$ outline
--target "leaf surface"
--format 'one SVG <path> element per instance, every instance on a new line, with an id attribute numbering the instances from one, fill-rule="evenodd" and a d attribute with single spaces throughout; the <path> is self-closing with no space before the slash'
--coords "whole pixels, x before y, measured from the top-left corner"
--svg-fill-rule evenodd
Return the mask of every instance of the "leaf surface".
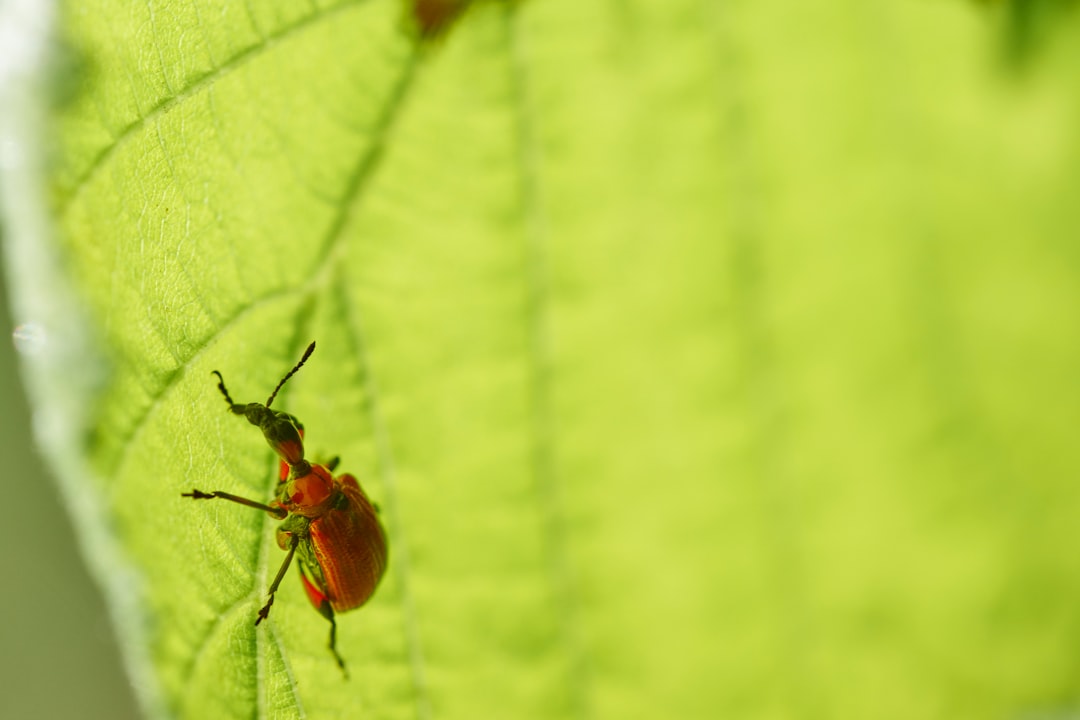
<path id="1" fill-rule="evenodd" d="M 823 6 L 655 1 L 478 3 L 436 43 L 414 41 L 401 2 L 93 2 L 63 3 L 62 27 L 82 66 L 78 93 L 56 113 L 57 162 L 49 175 L 66 269 L 108 371 L 84 445 L 104 532 L 116 540 L 128 585 L 106 584 L 133 609 L 126 644 L 146 706 L 178 717 L 442 718 L 993 717 L 1053 706 L 1078 692 L 1080 565 L 1076 553 L 1080 342 L 1073 329 L 1080 305 L 1076 51 L 1050 52 L 1031 87 L 1008 89 L 989 70 L 993 37 L 965 3 L 833 3 Z M 380 506 L 390 537 L 390 571 L 370 605 L 339 617 L 338 644 L 353 677 L 345 683 L 325 647 L 327 626 L 289 576 L 265 625 L 252 624 L 280 561 L 271 519 L 242 507 L 180 499 L 192 487 L 269 499 L 275 463 L 256 429 L 228 413 L 209 372 L 220 370 L 238 402 L 262 401 L 312 338 L 319 349 L 274 403 L 305 422 L 309 456 L 338 456 Z"/>

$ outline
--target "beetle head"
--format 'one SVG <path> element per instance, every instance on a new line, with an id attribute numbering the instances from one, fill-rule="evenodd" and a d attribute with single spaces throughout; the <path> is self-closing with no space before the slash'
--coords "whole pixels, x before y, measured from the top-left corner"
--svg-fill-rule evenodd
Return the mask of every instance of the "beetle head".
<path id="1" fill-rule="evenodd" d="M 233 413 L 245 415 L 249 422 L 260 429 L 271 448 L 290 466 L 302 462 L 304 458 L 304 449 L 301 435 L 294 417 L 287 413 L 272 410 L 264 405 L 252 403 L 245 406 L 233 405 Z"/>

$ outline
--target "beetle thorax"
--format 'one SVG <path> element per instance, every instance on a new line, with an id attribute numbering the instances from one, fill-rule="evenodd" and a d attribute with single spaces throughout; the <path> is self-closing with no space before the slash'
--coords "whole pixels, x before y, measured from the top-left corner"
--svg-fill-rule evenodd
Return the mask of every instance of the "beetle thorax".
<path id="1" fill-rule="evenodd" d="M 323 465 L 303 463 L 290 467 L 290 474 L 280 490 L 279 497 L 281 503 L 288 511 L 310 518 L 318 517 L 326 513 L 336 500 L 335 483 L 330 473 Z"/>

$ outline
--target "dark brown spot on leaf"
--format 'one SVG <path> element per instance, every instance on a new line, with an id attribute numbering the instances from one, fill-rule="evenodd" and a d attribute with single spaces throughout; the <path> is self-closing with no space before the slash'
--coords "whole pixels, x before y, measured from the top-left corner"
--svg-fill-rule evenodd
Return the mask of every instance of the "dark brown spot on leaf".
<path id="1" fill-rule="evenodd" d="M 408 0 L 412 19 L 421 38 L 426 39 L 434 39 L 445 34 L 453 23 L 460 18 L 471 3 L 471 0 Z"/>

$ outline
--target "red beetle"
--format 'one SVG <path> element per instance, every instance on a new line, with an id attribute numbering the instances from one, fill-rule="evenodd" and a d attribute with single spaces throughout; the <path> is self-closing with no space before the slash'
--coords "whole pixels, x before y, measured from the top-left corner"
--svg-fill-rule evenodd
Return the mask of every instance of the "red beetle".
<path id="1" fill-rule="evenodd" d="M 237 404 L 230 398 L 220 372 L 218 387 L 234 414 L 243 415 L 261 430 L 268 443 L 281 458 L 280 478 L 275 499 L 266 504 L 220 491 L 206 492 L 195 489 L 181 496 L 197 499 L 224 499 L 262 510 L 283 521 L 276 531 L 278 545 L 289 552 L 269 588 L 269 600 L 259 611 L 255 625 L 267 618 L 279 585 L 295 555 L 299 563 L 302 584 L 311 603 L 331 623 L 329 647 L 343 671 L 346 665 L 336 649 L 336 627 L 334 612 L 342 612 L 362 606 L 373 594 L 384 573 L 387 563 L 387 540 L 376 509 L 351 474 L 331 475 L 337 464 L 337 457 L 323 466 L 304 459 L 303 427 L 294 415 L 269 409 L 275 396 L 287 380 L 300 369 L 315 349 L 314 341 L 293 369 L 279 382 L 266 403 Z"/>

